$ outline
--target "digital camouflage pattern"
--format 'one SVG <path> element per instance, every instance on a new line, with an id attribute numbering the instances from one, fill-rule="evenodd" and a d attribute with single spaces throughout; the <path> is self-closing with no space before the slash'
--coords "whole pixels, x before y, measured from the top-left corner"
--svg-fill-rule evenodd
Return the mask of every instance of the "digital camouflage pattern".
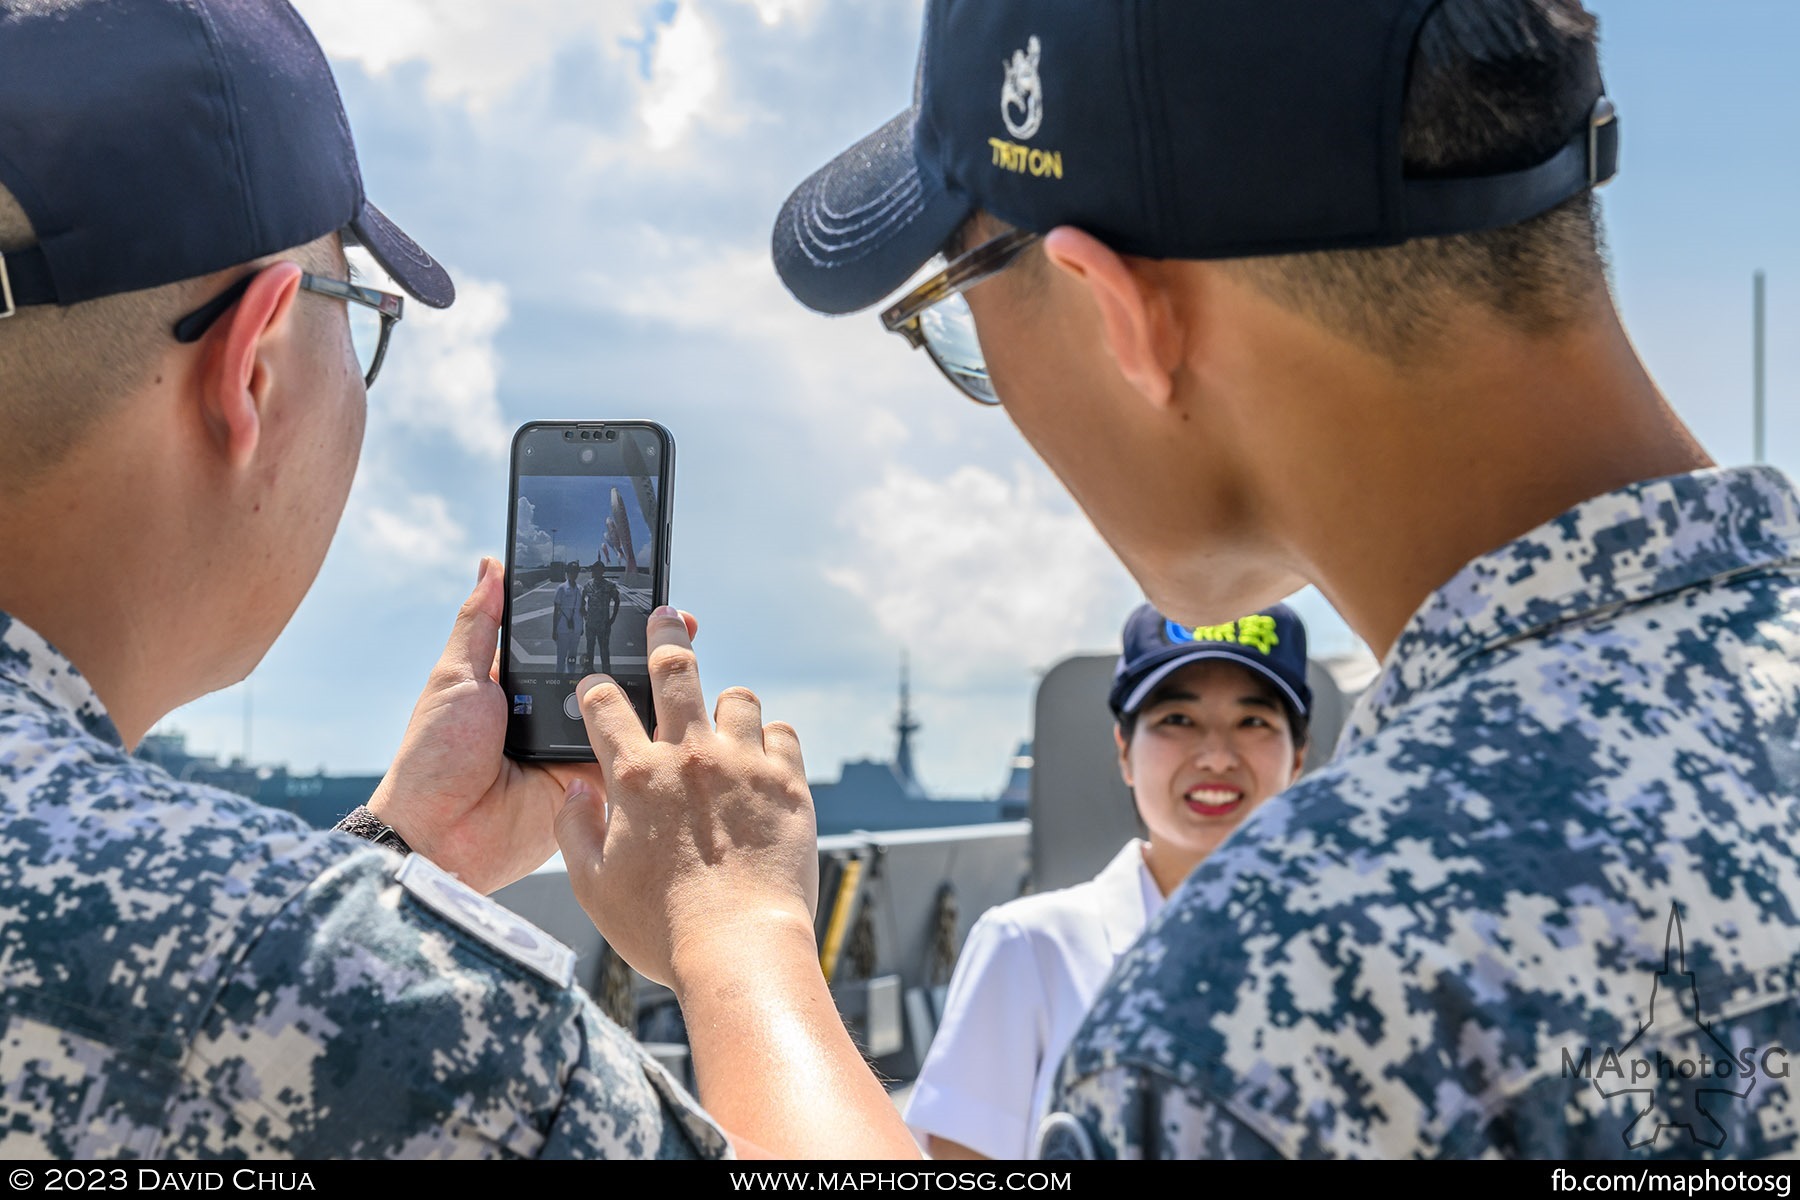
<path id="1" fill-rule="evenodd" d="M 1783 474 L 1761 467 L 1712 470 L 1641 483 L 1591 500 L 1465 567 L 1417 610 L 1354 712 L 1334 761 L 1262 807 L 1192 875 L 1117 968 L 1063 1063 L 1054 1108 L 1072 1117 L 1047 1122 L 1042 1153 L 1110 1157 L 1754 1157 L 1795 1153 L 1800 1032 L 1795 976 L 1800 937 L 1800 502 Z"/>
<path id="2" fill-rule="evenodd" d="M 314 831 L 297 818 L 236 795 L 183 783 L 128 753 L 86 680 L 35 632 L 0 615 L 0 1158 L 723 1157 L 723 1135 L 667 1073 L 581 991 L 558 984 L 444 916 L 395 879 L 404 858 L 343 833 Z M 462 913 L 502 930 L 518 915 L 469 892 L 480 911 Z"/>

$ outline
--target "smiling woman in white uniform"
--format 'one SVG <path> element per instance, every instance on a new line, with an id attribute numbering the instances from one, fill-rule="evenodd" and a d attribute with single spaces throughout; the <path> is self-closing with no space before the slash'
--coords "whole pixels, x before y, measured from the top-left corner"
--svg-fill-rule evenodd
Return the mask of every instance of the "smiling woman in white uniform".
<path id="1" fill-rule="evenodd" d="M 905 1120 L 934 1158 L 1028 1158 L 1060 1058 L 1118 956 L 1132 944 L 1180 881 L 1261 803 L 1288 786 L 1302 769 L 1310 704 L 1305 631 L 1296 614 L 1283 604 L 1220 626 L 1181 628 L 1145 604 L 1128 618 L 1111 694 L 1120 768 L 1148 837 L 1129 841 L 1095 879 L 1063 889 L 1019 898 L 986 911 L 972 927 L 951 977 L 944 1014 L 909 1098 Z"/>

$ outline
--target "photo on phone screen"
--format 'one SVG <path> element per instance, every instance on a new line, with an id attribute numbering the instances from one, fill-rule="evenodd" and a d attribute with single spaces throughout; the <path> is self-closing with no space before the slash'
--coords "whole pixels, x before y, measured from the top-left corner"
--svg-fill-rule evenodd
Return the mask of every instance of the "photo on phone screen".
<path id="1" fill-rule="evenodd" d="M 649 613 L 667 600 L 667 556 L 674 446 L 668 431 L 651 422 L 535 422 L 522 428 L 514 440 L 506 612 L 503 631 L 501 682 L 509 700 L 508 753 L 524 759 L 593 759 L 573 689 L 587 673 L 605 673 L 618 680 L 649 731 L 653 726 L 647 666 L 646 626 Z"/>

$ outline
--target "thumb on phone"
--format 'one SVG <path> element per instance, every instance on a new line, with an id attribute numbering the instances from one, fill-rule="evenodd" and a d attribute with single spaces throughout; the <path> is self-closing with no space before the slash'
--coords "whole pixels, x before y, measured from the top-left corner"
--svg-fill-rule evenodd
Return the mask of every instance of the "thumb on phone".
<path id="1" fill-rule="evenodd" d="M 493 557 L 483 556 L 476 585 L 459 611 L 440 663 L 441 669 L 457 680 L 491 678 L 497 658 L 501 616 L 504 602 L 501 564 Z"/>

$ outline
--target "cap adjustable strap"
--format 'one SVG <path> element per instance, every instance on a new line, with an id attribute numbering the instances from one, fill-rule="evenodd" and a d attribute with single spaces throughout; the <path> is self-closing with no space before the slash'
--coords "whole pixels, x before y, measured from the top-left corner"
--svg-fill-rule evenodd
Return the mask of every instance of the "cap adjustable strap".
<path id="1" fill-rule="evenodd" d="M 1531 168 L 1506 174 L 1464 179 L 1408 181 L 1404 186 L 1404 237 L 1439 236 L 1480 231 L 1517 223 L 1542 213 L 1584 190 L 1606 183 L 1616 174 L 1618 163 L 1618 119 L 1611 101 L 1604 96 L 1598 98 L 1583 129 L 1553 157 Z"/>
<path id="2" fill-rule="evenodd" d="M 56 302 L 57 298 L 47 263 L 40 247 L 32 246 L 0 254 L 0 319 L 14 316 L 18 308 Z"/>
<path id="3" fill-rule="evenodd" d="M 1611 179 L 1617 170 L 1618 148 L 1618 129 L 1616 109 L 1608 98 L 1600 96 L 1591 112 L 1587 130 L 1587 182 L 1589 187 L 1593 187 Z"/>

